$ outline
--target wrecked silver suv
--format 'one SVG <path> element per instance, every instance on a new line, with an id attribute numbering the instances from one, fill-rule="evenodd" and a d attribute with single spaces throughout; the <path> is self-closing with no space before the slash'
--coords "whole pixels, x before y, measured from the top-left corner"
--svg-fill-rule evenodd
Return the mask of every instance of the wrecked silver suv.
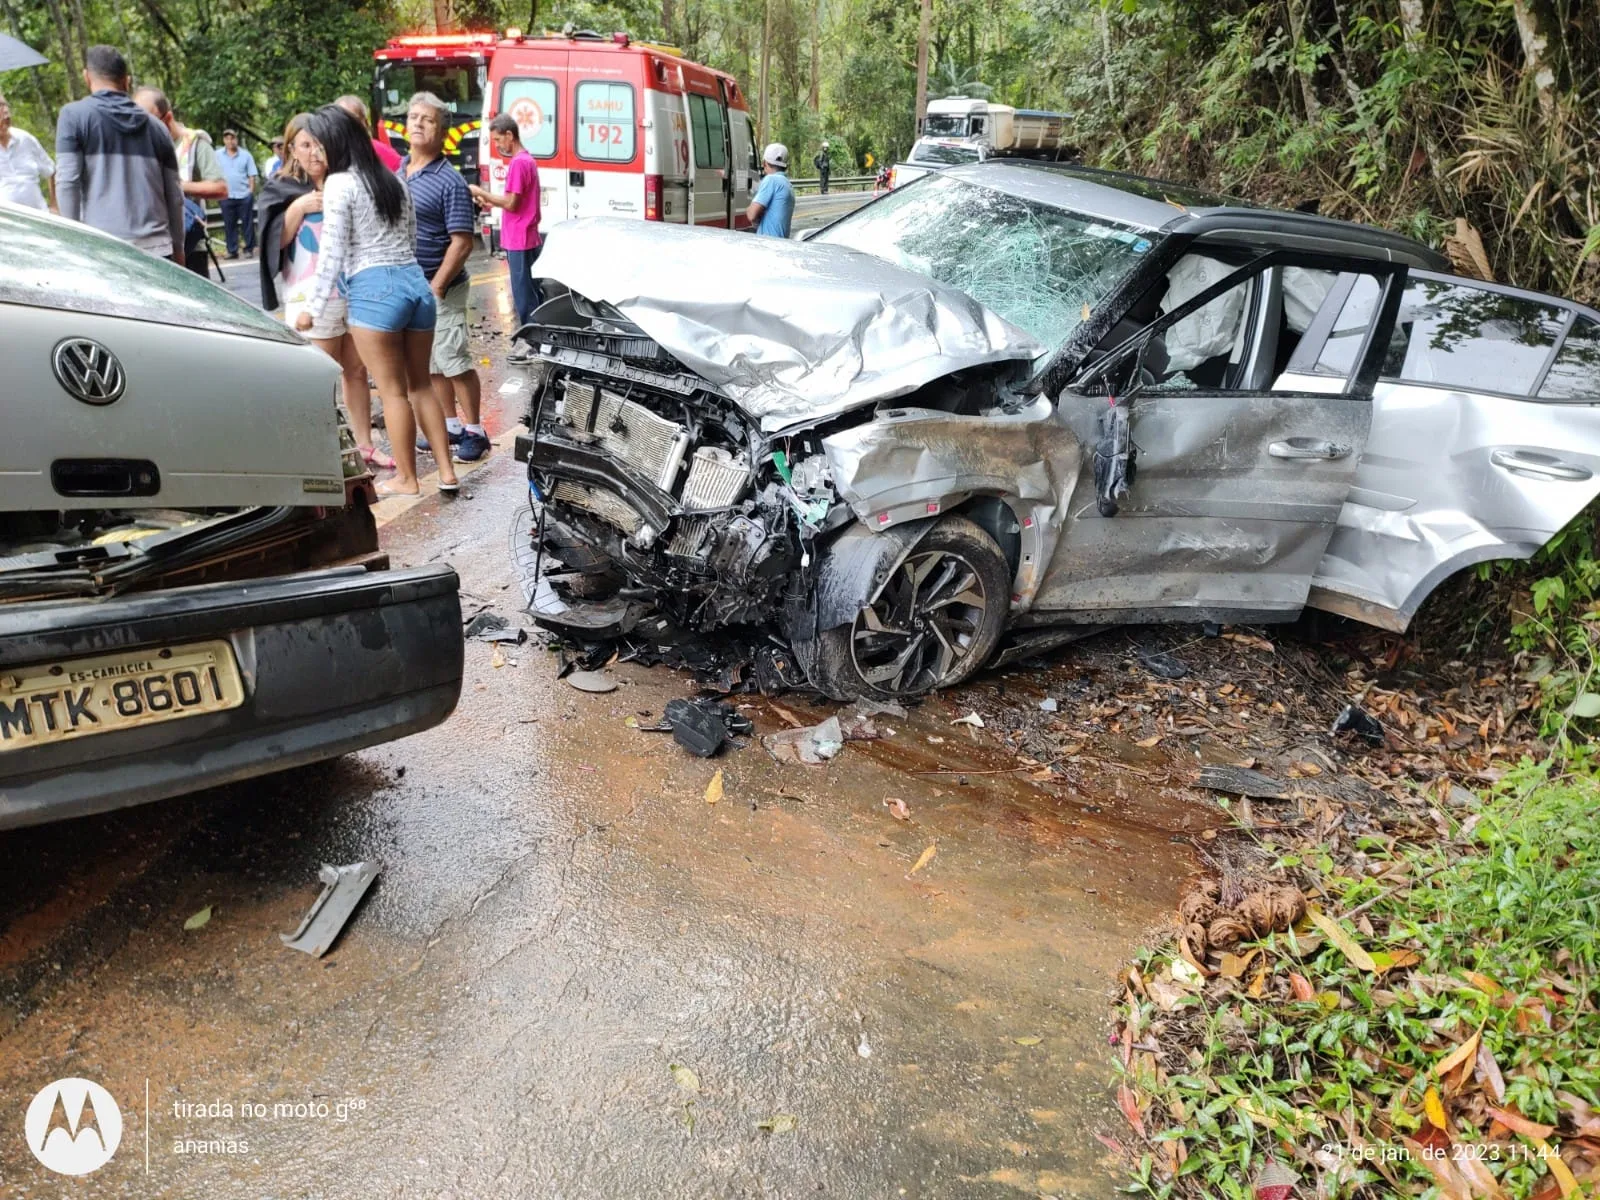
<path id="1" fill-rule="evenodd" d="M 540 568 L 533 610 L 542 624 L 595 638 L 776 624 L 812 684 L 829 695 L 910 694 L 960 682 L 985 662 L 1064 642 L 1092 627 L 1131 621 L 1288 621 L 1309 605 L 1403 630 L 1425 596 L 1448 574 L 1489 558 L 1528 556 L 1600 492 L 1600 314 L 1558 299 L 1450 276 L 1440 255 L 1398 235 L 1318 217 L 1255 208 L 1147 180 L 1081 169 L 996 162 L 950 169 L 887 195 L 800 244 L 614 220 L 571 223 L 551 233 L 540 272 L 568 290 L 539 310 L 531 336 L 543 361 L 518 456 L 528 462 L 531 505 L 520 550 Z"/>

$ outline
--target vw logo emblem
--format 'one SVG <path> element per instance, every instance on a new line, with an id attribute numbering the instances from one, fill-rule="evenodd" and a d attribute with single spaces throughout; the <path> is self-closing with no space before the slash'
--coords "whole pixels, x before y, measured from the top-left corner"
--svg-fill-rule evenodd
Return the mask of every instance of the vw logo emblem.
<path id="1" fill-rule="evenodd" d="M 121 363 L 106 347 L 90 339 L 72 338 L 57 343 L 52 355 L 52 368 L 59 383 L 73 397 L 85 403 L 99 406 L 112 404 L 123 394 L 126 380 Z"/>

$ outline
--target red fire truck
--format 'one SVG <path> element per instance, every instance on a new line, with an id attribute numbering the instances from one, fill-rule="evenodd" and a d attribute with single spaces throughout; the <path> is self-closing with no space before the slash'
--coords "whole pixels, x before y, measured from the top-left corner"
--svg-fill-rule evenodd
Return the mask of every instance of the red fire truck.
<path id="1" fill-rule="evenodd" d="M 735 77 L 686 59 L 673 48 L 637 42 L 621 32 L 608 38 L 589 33 L 530 38 L 513 29 L 501 39 L 487 33 L 396 38 L 378 53 L 374 113 L 396 148 L 404 150 L 405 105 L 413 91 L 432 90 L 453 107 L 445 148 L 462 171 L 496 192 L 504 188 L 505 165 L 480 132 L 499 111 L 509 112 L 518 122 L 523 144 L 539 164 L 543 228 L 568 218 L 605 215 L 736 228 L 747 224 L 744 214 L 761 179 L 756 134 L 744 93 Z M 493 245 L 496 225 L 486 216 L 484 233 Z"/>

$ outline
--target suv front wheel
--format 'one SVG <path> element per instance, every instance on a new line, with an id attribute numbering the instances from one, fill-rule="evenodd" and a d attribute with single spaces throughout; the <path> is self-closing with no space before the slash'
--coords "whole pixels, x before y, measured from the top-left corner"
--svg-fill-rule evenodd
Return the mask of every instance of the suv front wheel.
<path id="1" fill-rule="evenodd" d="M 1004 626 L 1010 594 L 1007 562 L 993 539 L 976 524 L 962 517 L 946 517 L 925 535 L 871 597 L 863 597 L 854 620 L 820 634 L 815 681 L 828 695 L 847 700 L 862 695 L 911 696 L 959 684 L 980 668 L 993 653 Z"/>

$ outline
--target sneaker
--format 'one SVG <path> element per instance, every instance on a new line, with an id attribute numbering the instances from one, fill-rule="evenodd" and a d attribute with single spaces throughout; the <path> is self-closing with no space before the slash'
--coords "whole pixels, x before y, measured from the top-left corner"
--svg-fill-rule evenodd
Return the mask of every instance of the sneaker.
<path id="1" fill-rule="evenodd" d="M 453 450 L 454 461 L 461 463 L 475 463 L 487 457 L 491 449 L 491 444 L 486 434 L 464 429 L 462 437 Z"/>
<path id="2" fill-rule="evenodd" d="M 419 432 L 416 437 L 415 444 L 416 449 L 421 452 L 431 452 L 430 444 L 424 435 Z M 448 442 L 452 449 L 459 445 L 465 434 L 465 429 L 455 432 L 448 432 Z"/>

